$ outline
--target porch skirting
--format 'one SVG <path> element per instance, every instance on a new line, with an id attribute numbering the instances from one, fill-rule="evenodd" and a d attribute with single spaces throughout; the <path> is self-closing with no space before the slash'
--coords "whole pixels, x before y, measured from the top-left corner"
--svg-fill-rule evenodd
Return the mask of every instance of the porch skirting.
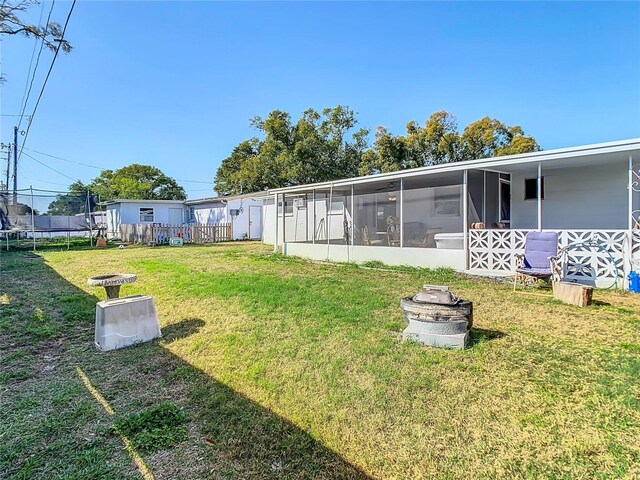
<path id="1" fill-rule="evenodd" d="M 297 256 L 314 260 L 326 260 L 340 262 L 351 262 L 360 263 L 373 260 L 382 262 L 387 265 L 399 266 L 404 265 L 433 268 L 438 267 L 449 267 L 459 271 L 465 271 L 465 255 L 464 250 L 454 249 L 416 248 L 407 247 L 403 248 L 383 246 L 359 246 L 341 245 L 321 243 L 312 244 L 308 243 L 288 243 L 283 244 L 283 254 Z"/>

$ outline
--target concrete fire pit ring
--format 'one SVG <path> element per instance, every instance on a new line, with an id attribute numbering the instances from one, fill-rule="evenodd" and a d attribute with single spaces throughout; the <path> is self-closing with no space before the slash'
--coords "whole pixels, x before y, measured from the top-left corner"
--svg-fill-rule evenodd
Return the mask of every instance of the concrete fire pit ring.
<path id="1" fill-rule="evenodd" d="M 133 274 L 109 274 L 105 275 L 100 275 L 88 278 L 88 285 L 93 286 L 101 286 L 105 288 L 108 299 L 112 299 L 119 298 L 120 287 L 124 284 L 133 283 L 137 280 L 137 275 Z"/>
<path id="2" fill-rule="evenodd" d="M 449 348 L 464 348 L 469 337 L 469 332 L 473 323 L 473 307 L 472 302 L 460 299 L 449 292 L 448 287 L 425 285 L 422 290 L 412 297 L 408 297 L 400 299 L 400 306 L 407 324 L 402 336 L 406 340 L 411 340 L 429 346 Z"/>
<path id="3" fill-rule="evenodd" d="M 404 315 L 407 325 L 412 321 L 425 322 L 425 329 L 431 333 L 447 335 L 451 334 L 464 333 L 472 328 L 473 322 L 473 307 L 472 302 L 463 300 L 455 305 L 442 305 L 417 302 L 411 297 L 401 299 L 400 305 Z"/>

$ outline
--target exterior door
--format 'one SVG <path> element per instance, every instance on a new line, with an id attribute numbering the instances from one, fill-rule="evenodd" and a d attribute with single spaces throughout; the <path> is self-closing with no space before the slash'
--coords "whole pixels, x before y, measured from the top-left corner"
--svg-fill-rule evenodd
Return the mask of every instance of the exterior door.
<path id="1" fill-rule="evenodd" d="M 262 239 L 262 206 L 249 206 L 249 238 L 253 240 Z"/>
<path id="2" fill-rule="evenodd" d="M 181 208 L 169 208 L 169 224 L 172 225 L 179 225 L 183 223 L 182 216 L 183 212 Z"/>

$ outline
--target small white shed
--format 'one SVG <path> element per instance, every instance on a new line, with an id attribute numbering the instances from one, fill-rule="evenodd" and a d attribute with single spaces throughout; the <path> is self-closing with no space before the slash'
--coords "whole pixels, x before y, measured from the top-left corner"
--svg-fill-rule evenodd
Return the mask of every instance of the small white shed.
<path id="1" fill-rule="evenodd" d="M 184 201 L 178 200 L 144 200 L 119 199 L 105 202 L 106 210 L 107 238 L 117 238 L 120 234 L 120 224 L 151 224 L 155 223 L 175 225 L 180 225 L 186 222 Z"/>
<path id="2" fill-rule="evenodd" d="M 205 225 L 224 223 L 231 223 L 233 239 L 238 240 L 248 239 L 255 240 L 262 239 L 264 220 L 263 202 L 265 197 L 263 192 L 242 195 L 213 197 L 185 201 L 188 211 L 188 222 Z"/>

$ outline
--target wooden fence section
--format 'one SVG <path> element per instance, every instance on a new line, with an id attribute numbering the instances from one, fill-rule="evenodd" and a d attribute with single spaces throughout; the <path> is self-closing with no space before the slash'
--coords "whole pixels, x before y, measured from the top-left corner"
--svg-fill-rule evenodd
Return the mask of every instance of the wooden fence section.
<path id="1" fill-rule="evenodd" d="M 175 237 L 182 238 L 185 243 L 214 243 L 232 240 L 232 227 L 230 223 L 207 225 L 194 224 L 190 225 L 144 224 L 120 224 L 120 239 L 124 242 L 129 243 L 154 244 L 168 244 L 171 237 Z"/>

